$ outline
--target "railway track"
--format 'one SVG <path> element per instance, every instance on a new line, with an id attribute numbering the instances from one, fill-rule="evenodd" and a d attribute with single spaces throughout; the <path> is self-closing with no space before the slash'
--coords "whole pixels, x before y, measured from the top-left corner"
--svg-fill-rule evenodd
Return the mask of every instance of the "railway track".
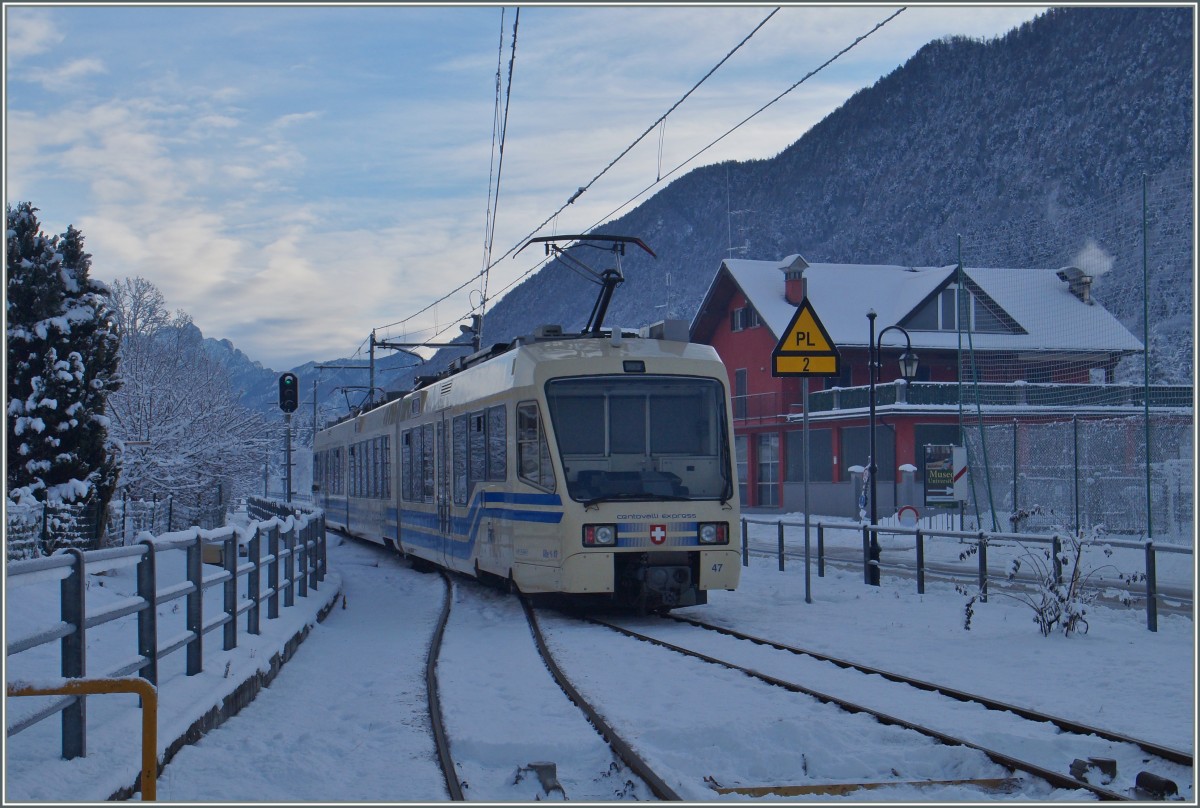
<path id="1" fill-rule="evenodd" d="M 437 754 L 450 800 L 523 801 L 561 798 L 588 801 L 679 799 L 558 670 L 542 639 L 536 616 L 526 598 L 517 599 L 441 571 L 445 586 L 442 610 L 429 645 L 425 670 L 430 718 Z M 455 611 L 455 601 L 464 605 Z"/>
<path id="2" fill-rule="evenodd" d="M 1191 754 L 988 698 L 937 685 L 683 617 L 634 620 L 588 619 L 593 623 L 681 654 L 741 672 L 758 680 L 838 706 L 853 713 L 867 713 L 883 723 L 914 730 L 945 744 L 973 748 L 1008 770 L 1024 772 L 1061 789 L 1083 789 L 1103 800 L 1150 799 L 1172 797 L 1172 788 L 1184 787 L 1183 799 L 1190 799 L 1193 763 Z M 948 710 L 942 703 L 953 703 L 958 709 Z M 797 657 L 807 660 L 801 667 L 796 664 Z"/>

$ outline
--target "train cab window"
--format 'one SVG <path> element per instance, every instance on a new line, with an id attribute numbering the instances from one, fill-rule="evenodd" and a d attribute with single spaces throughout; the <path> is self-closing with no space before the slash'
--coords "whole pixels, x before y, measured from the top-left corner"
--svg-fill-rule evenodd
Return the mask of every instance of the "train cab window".
<path id="1" fill-rule="evenodd" d="M 625 376 L 564 378 L 550 380 L 546 387 L 548 411 L 558 443 L 568 493 L 577 502 L 619 498 L 726 499 L 733 495 L 733 482 L 730 477 L 729 432 L 725 414 L 727 395 L 720 380 L 696 377 Z"/>
<path id="2" fill-rule="evenodd" d="M 556 486 L 550 457 L 549 448 L 541 422 L 539 410 L 536 403 L 530 402 L 518 405 L 517 411 L 518 473 L 522 480 L 552 492 Z"/>

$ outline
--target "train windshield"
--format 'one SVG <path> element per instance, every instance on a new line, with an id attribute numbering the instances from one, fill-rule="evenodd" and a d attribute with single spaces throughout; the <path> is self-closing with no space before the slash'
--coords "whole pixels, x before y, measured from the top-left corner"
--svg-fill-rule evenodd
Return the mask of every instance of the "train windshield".
<path id="1" fill-rule="evenodd" d="M 728 499 L 732 494 L 724 389 L 718 380 L 694 377 L 608 376 L 555 379 L 546 384 L 548 408 L 564 469 L 569 494 L 575 501 Z"/>

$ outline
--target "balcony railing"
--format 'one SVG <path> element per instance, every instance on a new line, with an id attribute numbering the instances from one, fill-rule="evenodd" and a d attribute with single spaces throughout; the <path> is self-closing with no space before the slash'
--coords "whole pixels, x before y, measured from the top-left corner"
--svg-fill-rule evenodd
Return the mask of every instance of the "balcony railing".
<path id="1" fill-rule="evenodd" d="M 733 396 L 732 405 L 735 423 L 766 423 L 784 420 L 787 414 L 781 405 L 779 393 L 774 392 Z"/>
<path id="2" fill-rule="evenodd" d="M 1085 407 L 1141 408 L 1145 406 L 1147 387 L 1139 385 L 1046 384 L 1025 382 L 993 383 L 916 382 L 906 384 L 901 381 L 884 383 L 876 385 L 876 403 L 879 407 L 900 404 L 935 406 L 958 406 L 960 402 L 965 406 L 1018 407 L 1037 407 L 1074 409 Z M 869 408 L 869 386 L 836 388 L 810 394 L 811 412 Z M 1191 409 L 1193 400 L 1193 386 L 1153 385 L 1149 388 L 1149 407 Z"/>

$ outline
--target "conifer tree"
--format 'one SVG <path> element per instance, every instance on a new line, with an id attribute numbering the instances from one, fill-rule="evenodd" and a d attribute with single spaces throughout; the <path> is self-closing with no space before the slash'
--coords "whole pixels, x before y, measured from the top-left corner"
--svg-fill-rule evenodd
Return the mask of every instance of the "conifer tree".
<path id="1" fill-rule="evenodd" d="M 35 500 L 56 503 L 107 503 L 115 487 L 118 471 L 107 433 L 106 400 L 118 388 L 117 359 L 119 336 L 107 302 L 107 288 L 89 277 L 91 256 L 83 250 L 83 235 L 71 226 L 62 236 L 48 237 L 41 231 L 33 205 L 27 202 L 7 207 L 7 426 L 8 448 L 6 473 L 7 495 L 12 502 Z"/>

